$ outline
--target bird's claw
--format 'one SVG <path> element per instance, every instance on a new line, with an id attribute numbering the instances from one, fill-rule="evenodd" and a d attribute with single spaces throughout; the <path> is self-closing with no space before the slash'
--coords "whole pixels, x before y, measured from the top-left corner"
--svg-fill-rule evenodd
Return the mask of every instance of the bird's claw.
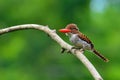
<path id="1" fill-rule="evenodd" d="M 75 54 L 76 50 L 79 50 L 81 52 L 85 50 L 82 48 L 74 47 L 74 45 L 71 49 L 71 50 L 68 50 L 62 47 L 61 49 L 61 53 L 64 53 L 66 50 L 66 52 L 71 54 L 71 51 L 72 49 L 76 49 L 74 51 Z"/>
<path id="2" fill-rule="evenodd" d="M 62 47 L 61 49 L 61 53 L 64 53 L 66 49 Z"/>
<path id="3" fill-rule="evenodd" d="M 71 49 L 71 50 L 74 49 L 76 50 L 74 51 L 75 53 L 77 49 L 78 50 L 81 52 L 85 50 L 82 48 L 73 46 Z"/>
<path id="4" fill-rule="evenodd" d="M 73 46 L 71 49 L 81 49 L 81 48 Z"/>
<path id="5" fill-rule="evenodd" d="M 64 53 L 66 50 L 67 53 L 71 53 L 71 51 L 66 49 L 62 47 L 61 49 L 61 53 Z"/>

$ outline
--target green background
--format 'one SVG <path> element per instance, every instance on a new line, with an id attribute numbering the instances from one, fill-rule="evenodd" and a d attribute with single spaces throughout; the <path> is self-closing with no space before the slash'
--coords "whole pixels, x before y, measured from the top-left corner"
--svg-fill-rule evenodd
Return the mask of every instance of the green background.
<path id="1" fill-rule="evenodd" d="M 74 23 L 78 25 L 80 29 L 80 31 L 87 35 L 92 41 L 95 45 L 96 49 L 108 58 L 111 60 L 107 63 L 104 62 L 90 52 L 86 51 L 84 53 L 88 58 L 94 65 L 101 75 L 105 80 L 120 80 L 120 52 L 119 54 L 120 46 L 120 1 L 118 0 L 0 0 L 0 28 L 4 28 L 16 25 L 29 24 L 34 24 L 47 25 L 52 29 L 56 29 L 57 31 L 61 28 L 64 28 L 67 24 L 72 23 Z M 64 53 L 66 54 L 60 54 L 60 51 L 61 47 L 54 41 L 43 32 L 42 31 L 34 30 L 20 30 L 22 31 L 18 31 L 9 33 L 2 35 L 0 35 L 0 80 L 93 80 L 93 78 L 89 72 L 83 64 L 74 56 L 70 54 Z M 67 42 L 71 44 L 68 39 L 65 35 L 59 32 L 57 32 L 59 36 L 60 36 Z"/>

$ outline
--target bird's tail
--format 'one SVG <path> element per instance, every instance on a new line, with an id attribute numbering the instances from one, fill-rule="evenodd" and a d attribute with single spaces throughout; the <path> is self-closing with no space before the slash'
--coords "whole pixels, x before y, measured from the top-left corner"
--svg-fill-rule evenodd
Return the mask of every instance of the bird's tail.
<path id="1" fill-rule="evenodd" d="M 93 52 L 99 57 L 106 62 L 110 61 L 106 58 L 104 56 L 94 49 Z"/>

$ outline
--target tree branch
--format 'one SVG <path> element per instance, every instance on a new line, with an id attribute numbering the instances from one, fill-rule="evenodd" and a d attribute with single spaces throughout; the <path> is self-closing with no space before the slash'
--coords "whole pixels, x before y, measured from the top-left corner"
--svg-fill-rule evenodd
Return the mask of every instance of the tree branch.
<path id="1" fill-rule="evenodd" d="M 50 27 L 41 25 L 33 24 L 24 24 L 26 25 L 21 25 L 9 27 L 8 28 L 0 29 L 0 35 L 10 32 L 18 30 L 27 29 L 32 29 L 41 30 L 48 34 L 51 38 L 57 42 L 61 47 L 66 49 L 67 50 L 71 51 L 71 53 L 77 57 L 86 67 L 90 72 L 94 78 L 96 80 L 104 80 L 102 78 L 95 68 L 91 63 L 83 54 L 85 52 L 78 50 L 72 49 L 71 50 L 72 46 L 68 44 L 64 41 L 56 34 L 56 30 L 52 30 L 48 28 Z"/>

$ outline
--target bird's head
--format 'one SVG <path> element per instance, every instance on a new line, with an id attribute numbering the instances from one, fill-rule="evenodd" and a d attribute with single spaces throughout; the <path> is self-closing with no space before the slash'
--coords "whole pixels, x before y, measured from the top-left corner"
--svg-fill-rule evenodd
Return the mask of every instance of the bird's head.
<path id="1" fill-rule="evenodd" d="M 69 34 L 70 33 L 75 34 L 79 32 L 79 30 L 77 26 L 78 25 L 71 23 L 73 24 L 69 24 L 63 29 L 58 30 L 63 33 L 68 33 Z"/>

